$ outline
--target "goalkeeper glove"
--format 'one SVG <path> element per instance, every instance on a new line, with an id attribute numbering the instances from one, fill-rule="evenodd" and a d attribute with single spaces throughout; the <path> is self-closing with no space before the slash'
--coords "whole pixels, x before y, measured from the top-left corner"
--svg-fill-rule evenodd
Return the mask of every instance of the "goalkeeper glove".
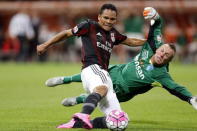
<path id="1" fill-rule="evenodd" d="M 193 96 L 190 100 L 190 104 L 192 104 L 192 105 L 197 111 L 197 97 L 195 96 L 194 98 Z"/>
<path id="2" fill-rule="evenodd" d="M 156 20 L 159 18 L 159 14 L 158 13 L 154 8 L 150 7 L 145 7 L 143 13 L 143 15 L 145 19 Z"/>

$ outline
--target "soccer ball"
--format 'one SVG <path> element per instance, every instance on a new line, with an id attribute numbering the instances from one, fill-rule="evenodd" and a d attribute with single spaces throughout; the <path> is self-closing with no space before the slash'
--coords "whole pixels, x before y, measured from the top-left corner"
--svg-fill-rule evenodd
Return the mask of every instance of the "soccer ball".
<path id="1" fill-rule="evenodd" d="M 113 131 L 122 131 L 126 129 L 128 124 L 129 119 L 127 113 L 124 112 L 119 110 L 112 110 L 106 117 L 106 124 L 108 128 L 109 129 Z"/>

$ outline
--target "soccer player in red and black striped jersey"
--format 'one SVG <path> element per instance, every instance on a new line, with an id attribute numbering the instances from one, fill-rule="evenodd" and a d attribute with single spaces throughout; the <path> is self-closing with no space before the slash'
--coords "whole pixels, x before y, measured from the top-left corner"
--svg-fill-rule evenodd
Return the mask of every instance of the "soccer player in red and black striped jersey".
<path id="1" fill-rule="evenodd" d="M 85 128 L 92 128 L 92 124 L 90 122 L 90 115 L 94 110 L 99 102 L 99 107 L 103 113 L 107 114 L 115 109 L 121 110 L 120 105 L 117 99 L 116 95 L 113 91 L 113 85 L 110 77 L 108 73 L 108 69 L 109 61 L 112 49 L 114 45 L 123 44 L 131 46 L 139 46 L 144 44 L 145 40 L 132 38 L 128 38 L 124 35 L 121 34 L 113 27 L 117 20 L 117 10 L 115 6 L 111 4 L 104 4 L 101 8 L 98 17 L 98 22 L 91 20 L 87 20 L 77 25 L 72 29 L 65 30 L 59 33 L 41 45 L 37 46 L 37 52 L 39 55 L 43 53 L 52 45 L 67 38 L 72 36 L 76 36 L 81 37 L 82 43 L 82 58 L 81 60 L 83 64 L 81 74 L 83 86 L 89 95 L 84 103 L 83 107 L 81 112 L 74 114 L 73 119 L 69 122 L 65 124 L 58 126 L 58 128 L 72 128 L 75 124 L 79 123 L 83 123 Z"/>

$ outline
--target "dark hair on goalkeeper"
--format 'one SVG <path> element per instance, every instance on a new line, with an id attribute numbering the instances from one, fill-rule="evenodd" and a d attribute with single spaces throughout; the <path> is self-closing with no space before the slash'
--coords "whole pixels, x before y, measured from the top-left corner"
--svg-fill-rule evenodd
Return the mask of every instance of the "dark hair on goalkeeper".
<path id="1" fill-rule="evenodd" d="M 175 44 L 171 43 L 167 43 L 172 50 L 176 53 L 176 49 Z"/>
<path id="2" fill-rule="evenodd" d="M 175 44 L 171 43 L 167 43 L 168 46 L 169 44 L 169 46 L 174 52 L 175 53 L 176 53 L 176 49 Z M 173 54 L 169 59 L 169 61 L 173 61 L 172 60 L 174 56 Z"/>

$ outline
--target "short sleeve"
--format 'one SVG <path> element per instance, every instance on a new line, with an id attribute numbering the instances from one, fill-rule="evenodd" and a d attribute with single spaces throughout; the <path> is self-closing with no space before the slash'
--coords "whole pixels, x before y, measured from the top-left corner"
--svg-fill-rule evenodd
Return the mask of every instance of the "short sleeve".
<path id="1" fill-rule="evenodd" d="M 88 20 L 86 21 L 84 21 L 76 25 L 72 30 L 73 35 L 77 36 L 81 36 L 87 34 L 89 30 L 89 24 Z"/>
<path id="2" fill-rule="evenodd" d="M 118 31 L 115 31 L 115 41 L 114 45 L 118 45 L 119 44 L 128 38 L 127 37 L 127 36 L 124 35 L 119 33 Z"/>

